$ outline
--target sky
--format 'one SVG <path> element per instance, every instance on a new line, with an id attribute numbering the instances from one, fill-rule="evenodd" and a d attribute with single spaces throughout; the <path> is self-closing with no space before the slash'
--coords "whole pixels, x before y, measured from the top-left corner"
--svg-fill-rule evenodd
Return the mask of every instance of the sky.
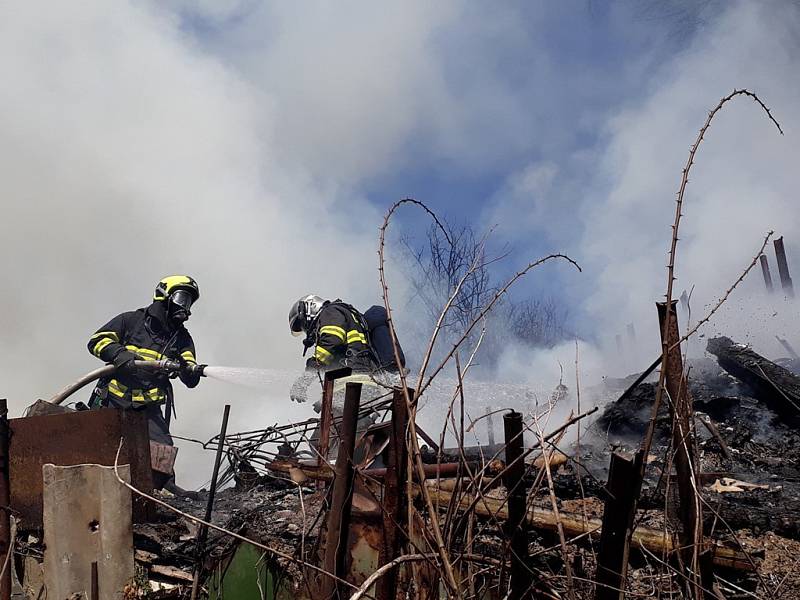
<path id="1" fill-rule="evenodd" d="M 715 120 L 697 156 L 687 193 L 676 268 L 676 294 L 691 289 L 694 319 L 737 279 L 770 228 L 784 236 L 791 266 L 800 264 L 800 224 L 797 217 L 800 27 L 797 3 L 787 1 L 547 2 L 471 3 L 454 0 L 432 3 L 206 1 L 109 2 L 87 0 L 79 3 L 9 2 L 0 6 L 0 186 L 4 211 L 0 229 L 5 284 L 0 291 L 2 388 L 14 414 L 98 365 L 84 347 L 89 334 L 116 313 L 146 305 L 156 282 L 167 273 L 189 273 L 199 281 L 202 295 L 190 323 L 202 363 L 295 370 L 303 368 L 297 341 L 287 335 L 286 314 L 293 299 L 310 292 L 367 306 L 380 300 L 376 250 L 382 216 L 393 201 L 409 195 L 425 202 L 443 217 L 484 230 L 494 227 L 491 243 L 513 250 L 496 272 L 499 278 L 545 253 L 565 251 L 583 266 L 582 274 L 560 264 L 537 269 L 517 290 L 517 295 L 550 295 L 568 307 L 576 335 L 585 341 L 593 374 L 622 375 L 648 365 L 658 352 L 654 302 L 663 297 L 674 199 L 690 146 L 711 107 L 736 87 L 757 91 L 783 126 L 783 137 L 751 100 L 736 98 Z M 288 404 L 282 379 L 266 394 L 206 381 L 193 393 L 178 389 L 178 433 L 202 439 L 214 434 L 224 401 L 234 403 L 231 428 L 308 416 L 308 407 Z M 774 335 L 797 339 L 796 308 L 780 295 L 767 297 L 757 270 L 736 291 L 703 334 L 725 333 L 769 355 L 778 353 Z M 574 360 L 574 344 L 529 358 L 511 346 L 499 375 L 548 387 L 564 362 Z M 401 268 L 390 258 L 388 276 L 400 323 L 414 321 Z M 420 232 L 427 222 L 409 208 L 392 224 L 394 234 Z M 618 353 L 613 338 L 633 322 L 637 340 Z M 182 458 L 196 451 L 182 446 Z"/>

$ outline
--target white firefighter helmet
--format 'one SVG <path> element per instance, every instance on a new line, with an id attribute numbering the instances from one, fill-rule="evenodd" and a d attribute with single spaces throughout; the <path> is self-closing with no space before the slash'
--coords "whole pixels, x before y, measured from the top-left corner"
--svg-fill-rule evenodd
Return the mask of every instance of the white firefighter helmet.
<path id="1" fill-rule="evenodd" d="M 303 297 L 293 304 L 289 312 L 289 324 L 291 333 L 295 336 L 299 336 L 306 331 L 309 326 L 320 313 L 325 303 L 324 299 L 316 295 L 310 294 Z"/>

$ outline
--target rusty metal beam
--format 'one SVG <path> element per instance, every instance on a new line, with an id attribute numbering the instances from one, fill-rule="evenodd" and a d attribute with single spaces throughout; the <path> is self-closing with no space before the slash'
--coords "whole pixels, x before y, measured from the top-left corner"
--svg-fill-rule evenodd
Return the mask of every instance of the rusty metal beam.
<path id="1" fill-rule="evenodd" d="M 19 520 L 18 526 L 23 530 L 40 529 L 42 525 L 42 466 L 47 463 L 59 465 L 98 464 L 113 467 L 121 436 L 125 438 L 118 463 L 130 465 L 132 484 L 138 489 L 153 490 L 153 474 L 151 469 L 150 446 L 147 417 L 141 412 L 110 409 L 101 409 L 60 414 L 9 419 L 10 432 L 9 451 L 9 474 L 13 485 L 11 491 L 11 506 Z M 151 509 L 143 499 L 133 498 L 134 522 L 144 522 L 151 514 Z"/>
<path id="2" fill-rule="evenodd" d="M 694 422 L 693 407 L 683 366 L 680 346 L 676 345 L 680 338 L 676 311 L 677 301 L 673 301 L 669 307 L 664 303 L 657 303 L 659 322 L 659 330 L 663 336 L 666 328 L 667 339 L 661 342 L 668 348 L 673 348 L 666 360 L 666 379 L 665 386 L 669 396 L 669 406 L 672 423 L 672 439 L 671 448 L 674 458 L 679 496 L 678 512 L 681 523 L 680 539 L 684 550 L 684 564 L 691 573 L 693 566 L 693 558 L 697 545 L 702 546 L 702 516 L 696 496 L 696 485 L 694 473 L 698 464 L 694 447 Z M 700 586 L 694 583 L 690 574 L 686 584 L 695 591 L 695 595 L 701 597 L 702 593 Z"/>
<path id="3" fill-rule="evenodd" d="M 773 241 L 782 287 L 788 297 L 793 298 L 794 296 L 793 283 L 790 275 L 784 246 L 783 237 L 779 237 Z"/>
<path id="4" fill-rule="evenodd" d="M 389 441 L 386 472 L 384 476 L 383 501 L 383 529 L 384 537 L 380 560 L 381 565 L 389 563 L 400 555 L 408 537 L 408 533 L 402 525 L 406 520 L 407 502 L 408 430 L 408 413 L 404 393 L 400 390 L 395 390 L 392 399 L 392 427 Z M 394 600 L 398 597 L 397 590 L 398 574 L 396 568 L 392 570 L 378 582 L 376 591 L 378 600 Z M 413 399 L 413 390 L 408 390 L 411 398 Z"/>
<path id="5" fill-rule="evenodd" d="M 334 384 L 336 379 L 346 377 L 352 375 L 352 368 L 344 368 L 327 371 L 324 376 L 321 402 L 320 421 L 319 452 L 318 464 L 321 465 L 327 458 L 330 445 L 330 434 L 333 420 L 332 405 L 334 390 Z"/>
<path id="6" fill-rule="evenodd" d="M 506 463 L 508 467 L 503 475 L 503 482 L 508 492 L 508 518 L 505 529 L 509 544 L 511 569 L 510 570 L 510 600 L 521 600 L 529 595 L 533 583 L 532 572 L 528 564 L 529 559 L 527 535 L 528 527 L 526 516 L 527 508 L 527 496 L 524 482 L 525 464 L 522 458 L 524 450 L 523 425 L 522 414 L 513 410 L 503 415 L 506 451 Z"/>
<path id="7" fill-rule="evenodd" d="M 217 482 L 226 433 L 230 409 L 230 405 L 225 405 L 215 458 L 206 509 L 204 518 L 206 522 L 210 522 L 212 514 L 217 485 Z M 191 596 L 191 600 L 196 600 L 199 589 L 203 558 L 208 531 L 206 526 L 202 525 L 198 532 L 195 549 L 195 566 Z"/>
<path id="8" fill-rule="evenodd" d="M 331 500 L 328 512 L 326 541 L 323 566 L 324 570 L 340 579 L 345 576 L 345 562 L 347 551 L 354 476 L 355 469 L 353 459 L 362 384 L 350 382 L 346 384 L 344 408 L 340 429 L 338 452 Z M 319 596 L 322 600 L 334 598 L 346 598 L 346 590 L 340 590 L 336 578 L 322 575 Z"/>
<path id="9" fill-rule="evenodd" d="M 623 598 L 629 558 L 628 533 L 633 524 L 636 501 L 639 495 L 638 473 L 641 466 L 642 452 L 638 451 L 635 456 L 627 456 L 620 452 L 614 452 L 611 457 L 609 474 L 606 490 L 608 494 L 605 502 L 597 561 L 595 600 L 616 600 Z"/>

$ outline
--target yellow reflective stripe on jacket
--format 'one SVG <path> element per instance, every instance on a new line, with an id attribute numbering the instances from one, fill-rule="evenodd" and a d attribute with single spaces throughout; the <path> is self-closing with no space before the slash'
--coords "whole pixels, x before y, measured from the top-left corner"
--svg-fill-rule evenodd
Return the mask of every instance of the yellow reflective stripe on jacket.
<path id="1" fill-rule="evenodd" d="M 361 332 L 357 330 L 351 330 L 347 332 L 347 342 L 348 344 L 356 342 L 360 342 L 366 345 L 367 341 L 365 335 Z"/>
<path id="2" fill-rule="evenodd" d="M 192 352 L 193 351 L 187 350 L 181 353 L 181 357 L 185 359 L 186 361 L 196 363 L 196 359 Z"/>
<path id="3" fill-rule="evenodd" d="M 115 342 L 119 342 L 119 337 L 117 333 L 113 331 L 100 331 L 91 336 L 90 341 L 99 338 L 103 337 L 108 338 Z"/>
<path id="4" fill-rule="evenodd" d="M 135 353 L 145 360 L 160 360 L 163 356 L 163 355 L 153 350 L 138 347 L 134 345 L 126 345 L 126 349 Z"/>
<path id="5" fill-rule="evenodd" d="M 328 364 L 332 359 L 332 354 L 327 350 L 318 345 L 317 344 L 315 351 L 315 358 L 320 362 L 324 364 Z"/>
<path id="6" fill-rule="evenodd" d="M 108 391 L 114 395 L 118 397 L 123 397 L 127 391 L 127 387 L 119 382 L 115 379 L 109 381 L 108 387 Z"/>
<path id="7" fill-rule="evenodd" d="M 319 330 L 319 334 L 329 334 L 334 336 L 340 339 L 340 340 L 345 341 L 345 331 L 343 328 L 333 325 L 322 326 Z"/>
<path id="8" fill-rule="evenodd" d="M 158 388 L 154 388 L 149 390 L 133 390 L 131 398 L 133 402 L 145 403 L 156 402 L 161 402 L 166 400 L 166 394 Z"/>
<path id="9" fill-rule="evenodd" d="M 95 346 L 92 351 L 95 356 L 100 357 L 101 351 L 109 345 L 115 341 L 108 337 L 104 337 L 103 339 L 99 340 Z"/>
<path id="10" fill-rule="evenodd" d="M 166 400 L 166 392 L 159 388 L 153 388 L 148 390 L 135 389 L 131 390 L 131 398 L 132 402 L 144 403 L 149 402 L 161 402 Z M 125 396 L 128 391 L 128 387 L 113 378 L 108 385 L 108 391 L 114 395 L 121 398 Z"/>

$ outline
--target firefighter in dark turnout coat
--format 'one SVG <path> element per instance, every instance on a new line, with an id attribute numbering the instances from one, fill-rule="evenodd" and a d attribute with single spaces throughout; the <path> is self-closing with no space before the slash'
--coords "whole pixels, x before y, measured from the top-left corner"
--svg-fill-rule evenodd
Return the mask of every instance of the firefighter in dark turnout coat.
<path id="1" fill-rule="evenodd" d="M 293 305 L 289 315 L 290 329 L 294 335 L 306 334 L 304 345 L 306 349 L 314 345 L 314 355 L 306 361 L 307 370 L 325 370 L 350 367 L 355 371 L 370 372 L 376 369 L 377 362 L 369 342 L 369 330 L 364 318 L 356 309 L 340 300 L 326 301 L 318 296 L 310 295 L 301 299 Z"/>
<path id="2" fill-rule="evenodd" d="M 306 361 L 306 374 L 296 380 L 290 392 L 291 399 L 298 402 L 305 402 L 307 398 L 307 391 L 312 382 L 317 379 L 320 372 L 349 366 L 356 373 L 374 373 L 379 366 L 369 342 L 369 331 L 363 316 L 352 306 L 339 300 L 327 301 L 318 296 L 308 295 L 293 304 L 289 313 L 289 324 L 291 333 L 296 336 L 306 335 L 303 343 L 305 351 L 314 346 L 314 355 Z"/>
<path id="3" fill-rule="evenodd" d="M 163 278 L 157 286 L 152 304 L 148 307 L 120 314 L 99 329 L 89 340 L 88 348 L 91 353 L 105 362 L 113 364 L 118 368 L 112 375 L 99 381 L 90 401 L 92 409 L 104 406 L 126 410 L 144 410 L 148 416 L 150 439 L 163 444 L 173 445 L 168 423 L 162 412 L 161 406 L 166 403 L 168 412 L 172 407 L 173 391 L 168 373 L 138 369 L 134 365 L 135 360 L 155 361 L 165 358 L 180 362 L 181 368 L 177 375 L 187 387 L 192 388 L 198 384 L 202 372 L 197 367 L 194 343 L 184 324 L 190 314 L 192 305 L 199 297 L 199 289 L 193 278 L 183 275 L 176 275 Z"/>

